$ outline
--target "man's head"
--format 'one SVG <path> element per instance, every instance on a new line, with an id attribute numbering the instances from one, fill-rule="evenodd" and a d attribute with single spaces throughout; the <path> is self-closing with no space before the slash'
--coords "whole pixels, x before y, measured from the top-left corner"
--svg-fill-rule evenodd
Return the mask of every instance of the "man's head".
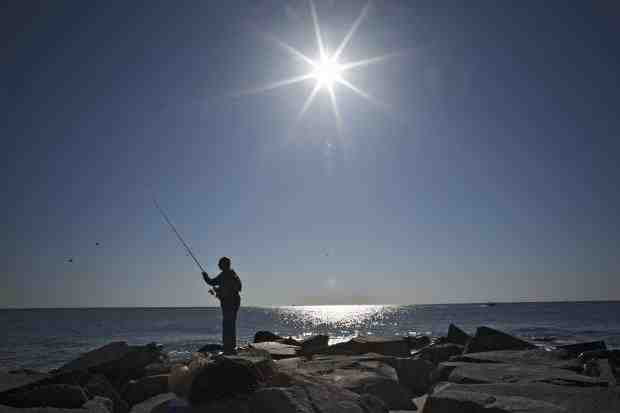
<path id="1" fill-rule="evenodd" d="M 218 263 L 219 268 L 223 271 L 229 270 L 231 267 L 231 262 L 230 258 L 226 257 L 221 257 Z"/>

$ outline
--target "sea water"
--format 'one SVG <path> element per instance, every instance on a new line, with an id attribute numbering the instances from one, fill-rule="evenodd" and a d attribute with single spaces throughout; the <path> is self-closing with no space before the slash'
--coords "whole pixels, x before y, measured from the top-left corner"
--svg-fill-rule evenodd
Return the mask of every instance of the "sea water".
<path id="1" fill-rule="evenodd" d="M 499 303 L 495 305 L 482 304 L 393 305 L 258 307 L 241 307 L 237 324 L 239 345 L 251 341 L 257 330 L 269 330 L 281 335 L 301 338 L 320 333 L 330 335 L 332 343 L 345 340 L 357 335 L 428 335 L 437 336 L 445 334 L 450 323 L 454 323 L 472 334 L 477 326 L 486 325 L 535 341 L 541 345 L 550 346 L 587 340 L 605 340 L 610 348 L 620 348 L 620 302 L 559 302 L 555 303 Z M 112 341 L 126 341 L 131 344 L 161 343 L 172 358 L 185 358 L 206 343 L 221 343 L 221 311 L 216 307 L 199 308 L 91 308 L 69 309 L 22 309 L 0 310 L 0 369 L 32 368 L 45 370 L 57 367 L 84 352 Z"/>

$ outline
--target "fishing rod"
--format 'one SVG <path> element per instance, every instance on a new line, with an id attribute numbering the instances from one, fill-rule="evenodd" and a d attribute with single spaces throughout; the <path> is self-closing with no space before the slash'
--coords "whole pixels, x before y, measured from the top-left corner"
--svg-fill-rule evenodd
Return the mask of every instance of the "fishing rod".
<path id="1" fill-rule="evenodd" d="M 164 219 L 168 224 L 176 235 L 178 239 L 183 246 L 194 261 L 201 271 L 206 273 L 205 269 L 202 266 L 190 248 L 171 221 L 168 216 L 158 203 L 155 197 L 153 197 L 154 204 L 161 214 Z"/>

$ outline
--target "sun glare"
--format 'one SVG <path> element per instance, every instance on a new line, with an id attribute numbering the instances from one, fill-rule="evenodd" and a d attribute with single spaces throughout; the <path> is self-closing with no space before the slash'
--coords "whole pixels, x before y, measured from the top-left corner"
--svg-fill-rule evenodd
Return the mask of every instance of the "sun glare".
<path id="1" fill-rule="evenodd" d="M 334 83 L 340 79 L 340 74 L 342 70 L 340 66 L 335 59 L 331 59 L 324 57 L 317 65 L 314 74 L 314 76 L 322 87 L 332 88 Z"/>

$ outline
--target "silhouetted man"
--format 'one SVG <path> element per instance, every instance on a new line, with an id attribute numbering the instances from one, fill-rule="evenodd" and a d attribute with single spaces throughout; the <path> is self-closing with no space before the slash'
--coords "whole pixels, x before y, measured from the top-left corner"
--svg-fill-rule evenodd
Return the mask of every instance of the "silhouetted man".
<path id="1" fill-rule="evenodd" d="M 240 297 L 239 293 L 242 288 L 241 280 L 231 267 L 231 260 L 226 257 L 221 257 L 218 263 L 221 273 L 214 278 L 210 278 L 206 272 L 202 272 L 203 278 L 207 284 L 214 287 L 216 297 L 220 300 L 223 318 L 222 329 L 222 337 L 224 352 L 226 354 L 234 354 L 236 345 L 236 319 L 240 304 Z"/>

